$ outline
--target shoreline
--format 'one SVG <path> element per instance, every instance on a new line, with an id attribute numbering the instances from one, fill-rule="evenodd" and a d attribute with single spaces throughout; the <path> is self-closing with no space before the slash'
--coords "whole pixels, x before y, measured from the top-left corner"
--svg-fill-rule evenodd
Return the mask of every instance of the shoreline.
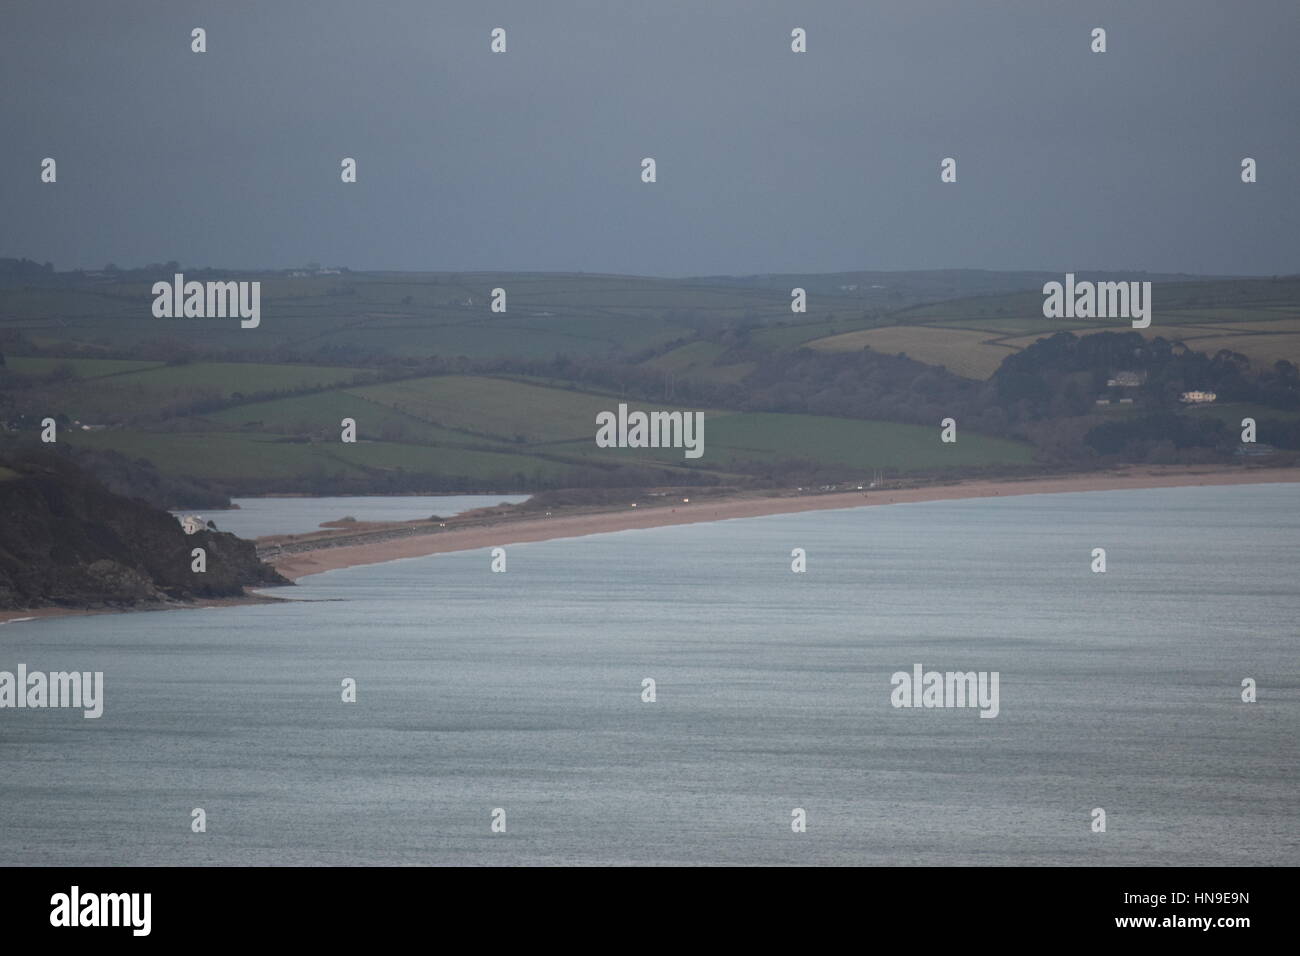
<path id="1" fill-rule="evenodd" d="M 194 611 L 227 607 L 282 603 L 290 599 L 252 592 L 239 596 L 209 598 L 193 603 L 178 602 L 126 608 L 76 608 L 55 606 L 10 610 L 0 609 L 0 626 L 8 624 L 25 623 L 51 618 L 113 614 L 147 613 L 177 610 Z M 0 640 L 4 635 L 4 631 L 0 630 Z"/>
<path id="2" fill-rule="evenodd" d="M 579 508 L 549 516 L 535 514 L 479 518 L 467 526 L 434 530 L 428 522 L 362 523 L 332 535 L 328 530 L 301 536 L 272 535 L 257 539 L 261 547 L 292 539 L 295 548 L 263 559 L 290 581 L 332 570 L 431 555 L 607 533 L 775 515 L 898 504 L 1025 495 L 1273 483 L 1300 483 L 1300 468 L 1237 468 L 1217 466 L 1144 466 L 1102 473 L 1019 479 L 973 479 L 920 487 L 791 495 L 736 495 L 700 498 L 690 503 L 656 504 L 642 497 L 638 507 Z M 269 585 L 241 596 L 138 608 L 100 609 L 49 607 L 0 611 L 0 625 L 58 617 L 171 610 L 194 610 L 292 601 L 268 593 Z M 370 530 L 379 540 L 350 544 L 334 544 L 354 532 Z"/>
<path id="3" fill-rule="evenodd" d="M 565 514 L 551 516 L 504 517 L 493 523 L 367 543 L 331 546 L 328 537 L 320 538 L 320 548 L 281 554 L 267 559 L 283 577 L 293 580 L 338 569 L 437 554 L 606 533 L 783 514 L 918 502 L 1059 493 L 1226 485 L 1300 482 L 1300 468 L 1249 469 L 1208 467 L 1199 470 L 1185 466 L 1150 466 L 1100 474 L 1020 479 L 975 479 L 927 487 L 827 493 L 796 496 L 730 496 L 682 504 Z"/>

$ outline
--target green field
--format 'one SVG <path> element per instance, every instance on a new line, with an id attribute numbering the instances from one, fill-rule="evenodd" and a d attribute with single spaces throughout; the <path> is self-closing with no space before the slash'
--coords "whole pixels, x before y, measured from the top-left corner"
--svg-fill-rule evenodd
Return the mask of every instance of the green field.
<path id="1" fill-rule="evenodd" d="M 554 479 L 573 471 L 571 465 L 524 454 L 506 454 L 443 446 L 436 447 L 378 441 L 290 443 L 265 435 L 214 432 L 199 434 L 114 431 L 71 434 L 67 440 L 74 445 L 118 451 L 130 457 L 149 459 L 165 475 L 177 477 L 199 477 L 212 480 L 309 479 L 315 476 L 364 476 L 378 472 L 395 471 L 464 478 L 468 487 L 491 482 L 508 482 L 518 477 Z"/>
<path id="2" fill-rule="evenodd" d="M 758 346 L 772 350 L 783 350 L 794 349 L 818 339 L 880 325 L 882 320 L 864 318 L 858 315 L 828 320 L 823 318 L 806 322 L 794 323 L 761 329 L 751 334 L 751 340 Z"/>
<path id="3" fill-rule="evenodd" d="M 601 458 L 615 457 L 726 471 L 744 463 L 802 459 L 863 469 L 883 468 L 901 472 L 992 465 L 1027 465 L 1033 461 L 1033 448 L 1025 443 L 960 432 L 956 443 L 945 444 L 940 441 L 940 429 L 908 424 L 774 413 L 742 413 L 706 419 L 703 457 L 695 460 L 685 459 L 681 449 L 598 449 L 590 439 L 561 446 L 572 453 Z"/>
<path id="4" fill-rule="evenodd" d="M 13 371 L 31 375 L 46 375 L 60 368 L 70 368 L 74 377 L 87 379 L 121 375 L 127 373 L 140 371 L 161 366 L 162 362 L 83 358 L 24 357 L 17 356 L 7 359 L 7 367 Z"/>
<path id="5" fill-rule="evenodd" d="M 652 278 L 518 273 L 355 274 L 294 278 L 253 273 L 238 277 L 262 282 L 261 325 L 245 330 L 233 319 L 154 319 L 149 282 L 101 280 L 46 289 L 0 288 L 0 329 L 21 332 L 39 344 L 121 349 L 169 337 L 197 348 L 209 347 L 270 352 L 276 348 L 367 355 L 549 358 L 557 354 L 596 355 L 649 348 L 746 315 L 776 316 L 783 302 L 771 291 Z M 492 288 L 507 290 L 507 312 L 494 314 L 489 307 Z"/>
<path id="6" fill-rule="evenodd" d="M 937 296 L 1021 283 L 1023 278 L 956 272 L 896 274 L 882 284 L 872 274 L 800 275 L 679 279 L 577 274 L 497 273 L 353 273 L 296 277 L 263 272 L 221 276 L 262 282 L 261 325 L 243 330 L 236 319 L 154 319 L 150 281 L 99 277 L 41 287 L 0 287 L 0 331 L 20 332 L 37 345 L 84 349 L 129 349 L 164 338 L 200 349 L 209 347 L 270 353 L 279 348 L 344 357 L 354 355 L 549 358 L 557 354 L 588 356 L 634 353 L 744 321 L 757 327 L 756 340 L 767 347 L 786 347 L 794 342 L 860 327 L 866 312 L 914 305 Z M 790 310 L 790 288 L 808 289 L 810 331 L 802 331 Z M 494 314 L 488 307 L 495 287 L 507 290 L 507 312 Z M 773 329 L 777 322 L 796 323 Z"/>
<path id="7" fill-rule="evenodd" d="M 359 375 L 367 374 L 362 369 L 300 365 L 197 362 L 157 367 L 118 376 L 112 384 L 116 386 L 141 386 L 151 389 L 165 390 L 182 387 L 212 388 L 224 396 L 331 386 L 350 382 Z"/>
<path id="8" fill-rule="evenodd" d="M 264 363 L 198 362 L 175 365 L 152 362 L 105 359 L 32 357 L 16 356 L 6 362 L 11 371 L 45 376 L 64 366 L 71 368 L 71 380 L 43 386 L 62 412 L 79 421 L 115 424 L 142 418 L 157 419 L 183 414 L 184 405 L 197 399 L 228 400 L 259 394 L 344 385 L 359 377 L 374 379 L 374 373 L 350 368 Z M 3 384 L 3 370 L 0 370 L 0 388 Z"/>
<path id="9" fill-rule="evenodd" d="M 706 459 L 716 446 L 724 453 L 711 464 L 723 466 L 751 458 L 766 460 L 800 458 L 864 468 L 887 468 L 902 471 L 995 464 L 1026 464 L 1032 461 L 1032 448 L 1027 444 L 960 432 L 954 444 L 941 443 L 938 422 L 934 427 L 800 415 L 751 413 L 725 417 L 706 426 Z"/>
<path id="10" fill-rule="evenodd" d="M 914 472 L 993 467 L 1016 470 L 1035 463 L 1032 445 L 961 430 L 956 445 L 941 444 L 934 426 L 751 410 L 829 408 L 841 414 L 886 417 L 926 404 L 931 390 L 949 402 L 985 402 L 997 391 L 954 379 L 988 380 L 1006 357 L 1051 333 L 1132 329 L 1128 321 L 1047 320 L 1042 316 L 1041 273 L 917 272 L 666 279 L 584 274 L 446 273 L 244 274 L 262 283 L 262 325 L 245 331 L 237 320 L 152 318 L 150 282 L 92 276 L 0 289 L 1 426 L 27 432 L 46 414 L 103 427 L 102 431 L 62 430 L 59 440 L 152 461 L 167 475 L 255 485 L 322 488 L 334 476 L 347 488 L 403 473 L 485 486 L 562 484 L 704 479 L 734 482 L 832 470 Z M 1179 340 L 1200 352 L 1231 348 L 1266 366 L 1283 357 L 1300 364 L 1300 280 L 1186 280 L 1166 276 L 1153 286 L 1154 322 L 1145 334 Z M 621 399 L 638 408 L 706 412 L 705 456 L 687 460 L 680 450 L 598 449 L 594 442 L 596 413 L 615 410 Z M 1000 434 L 1027 434 L 1016 405 L 983 406 L 983 421 Z M 808 313 L 790 312 L 790 288 L 808 290 Z M 1215 407 L 1186 413 L 1241 419 L 1241 408 Z M 508 311 L 494 314 L 489 307 L 493 288 L 506 289 Z M 344 418 L 357 421 L 359 443 L 339 441 Z M 899 398 L 852 377 L 878 373 Z M 952 375 L 879 358 L 901 354 Z M 1106 406 L 1091 413 L 1121 417 L 1133 407 Z M 828 358 L 822 352 L 859 352 L 867 347 L 878 355 Z M 646 400 L 646 395 L 667 395 L 691 406 Z M 1256 419 L 1284 417 L 1263 408 Z"/>
<path id="11" fill-rule="evenodd" d="M 167 431 L 124 429 L 70 433 L 69 442 L 153 461 L 165 475 L 219 480 L 274 480 L 320 476 L 358 476 L 396 470 L 439 476 L 464 476 L 468 483 L 500 483 L 516 479 L 555 482 L 577 468 L 619 463 L 617 458 L 593 459 L 596 413 L 617 408 L 618 398 L 497 378 L 448 375 L 405 380 L 355 388 L 347 387 L 265 401 L 243 403 L 211 413 L 174 420 Z M 356 420 L 358 443 L 341 442 L 341 421 L 347 417 Z M 681 468 L 681 463 L 666 459 L 658 467 Z M 634 402 L 633 407 L 671 408 Z"/>
<path id="12" fill-rule="evenodd" d="M 352 390 L 334 390 L 314 394 L 246 404 L 197 417 L 198 422 L 224 430 L 239 429 L 263 430 L 278 433 L 338 437 L 343 419 L 350 418 L 356 422 L 358 438 L 379 440 L 380 439 L 424 443 L 455 441 L 463 442 L 465 437 L 385 405 L 368 400 Z"/>
<path id="13" fill-rule="evenodd" d="M 562 442 L 583 437 L 594 438 L 596 416 L 600 411 L 616 410 L 618 399 L 574 390 L 543 387 L 511 380 L 484 377 L 440 376 L 392 383 L 350 390 L 354 394 L 450 429 L 458 429 L 503 440 L 524 443 Z M 672 406 L 655 406 L 670 411 Z"/>

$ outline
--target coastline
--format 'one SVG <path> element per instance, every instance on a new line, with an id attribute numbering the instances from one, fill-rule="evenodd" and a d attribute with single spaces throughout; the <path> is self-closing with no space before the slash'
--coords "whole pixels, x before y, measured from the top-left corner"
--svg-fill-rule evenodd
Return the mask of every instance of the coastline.
<path id="1" fill-rule="evenodd" d="M 259 547 L 292 541 L 292 548 L 264 559 L 290 581 L 328 571 L 415 557 L 606 533 L 774 515 L 896 504 L 1041 494 L 1270 483 L 1300 483 L 1300 468 L 1250 468 L 1214 466 L 1139 466 L 1103 473 L 1019 479 L 974 479 L 910 488 L 889 488 L 860 491 L 776 495 L 742 494 L 660 504 L 641 497 L 638 507 L 592 507 L 567 510 L 553 515 L 466 515 L 467 525 L 455 528 L 456 518 L 434 529 L 429 522 L 359 523 L 335 534 L 327 530 L 306 535 L 270 536 L 258 539 Z M 260 589 L 242 596 L 135 608 L 93 609 L 54 607 L 0 610 L 0 625 L 58 617 L 168 610 L 196 610 L 287 601 Z M 338 543 L 358 531 L 369 532 L 376 540 L 352 544 Z"/>
<path id="2" fill-rule="evenodd" d="M 924 487 L 785 496 L 736 496 L 634 509 L 630 507 L 548 517 L 504 517 L 492 523 L 370 543 L 330 546 L 324 537 L 318 549 L 281 554 L 268 560 L 283 576 L 295 581 L 310 575 L 343 568 L 414 557 L 613 532 L 763 516 L 917 502 L 1042 494 L 1200 486 L 1300 482 L 1300 468 L 1241 468 L 1169 466 L 1147 466 L 1100 474 L 1021 479 L 977 479 Z"/>
<path id="3" fill-rule="evenodd" d="M 249 593 L 241 596 L 209 598 L 193 603 L 178 602 L 126 608 L 76 608 L 53 606 L 23 609 L 0 609 L 0 625 L 29 622 L 51 618 L 112 614 L 143 613 L 176 610 L 189 610 L 193 611 L 236 606 L 283 603 L 289 599 L 257 593 Z M 0 630 L 0 639 L 5 634 Z"/>

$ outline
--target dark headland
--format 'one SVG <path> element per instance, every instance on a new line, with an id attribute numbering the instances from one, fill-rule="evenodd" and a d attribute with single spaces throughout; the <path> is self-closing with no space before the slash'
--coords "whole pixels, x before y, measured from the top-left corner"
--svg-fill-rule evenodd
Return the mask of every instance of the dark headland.
<path id="1" fill-rule="evenodd" d="M 174 516 L 141 500 L 115 494 L 61 455 L 32 450 L 20 456 L 0 456 L 0 609 L 35 609 L 132 610 L 185 606 L 217 599 L 243 598 L 247 587 L 290 583 L 257 557 L 252 543 L 230 534 L 205 529 L 187 535 Z M 206 570 L 195 571 L 194 549 L 203 549 Z"/>

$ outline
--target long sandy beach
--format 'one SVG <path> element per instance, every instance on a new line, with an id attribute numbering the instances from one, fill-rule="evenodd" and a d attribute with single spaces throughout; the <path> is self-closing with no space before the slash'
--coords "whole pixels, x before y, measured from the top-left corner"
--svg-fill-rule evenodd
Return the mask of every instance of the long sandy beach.
<path id="1" fill-rule="evenodd" d="M 756 494 L 683 499 L 632 498 L 623 507 L 577 509 L 554 514 L 511 517 L 507 513 L 481 520 L 466 514 L 467 526 L 456 527 L 458 519 L 450 519 L 448 527 L 435 529 L 427 522 L 355 525 L 344 531 L 257 539 L 260 546 L 292 540 L 292 548 L 266 558 L 284 577 L 293 580 L 331 570 L 413 557 L 621 531 L 782 514 L 918 502 L 1023 495 L 1171 487 L 1300 482 L 1300 468 L 1165 467 L 1141 466 L 1106 473 L 1025 479 L 980 479 L 923 487 L 843 492 L 767 495 Z M 53 607 L 0 610 L 0 624 L 61 616 L 124 612 Z M 193 604 L 131 610 L 198 609 L 278 601 L 264 592 L 243 597 L 209 599 Z M 361 543 L 333 543 L 354 536 L 357 531 L 369 532 L 372 540 Z M 421 533 L 401 535 L 408 528 Z"/>
<path id="2" fill-rule="evenodd" d="M 647 507 L 653 499 L 638 499 L 617 510 L 537 517 L 509 518 L 462 528 L 450 527 L 439 532 L 352 545 L 324 546 L 315 550 L 283 553 L 269 559 L 281 574 L 292 580 L 334 569 L 428 555 L 604 533 L 759 516 L 915 502 L 1022 495 L 1170 487 L 1287 482 L 1300 482 L 1300 469 L 1286 468 L 1249 469 L 1224 467 L 1148 466 L 1101 474 L 1013 480 L 974 480 L 928 487 L 762 497 L 754 496 L 683 500 Z"/>

